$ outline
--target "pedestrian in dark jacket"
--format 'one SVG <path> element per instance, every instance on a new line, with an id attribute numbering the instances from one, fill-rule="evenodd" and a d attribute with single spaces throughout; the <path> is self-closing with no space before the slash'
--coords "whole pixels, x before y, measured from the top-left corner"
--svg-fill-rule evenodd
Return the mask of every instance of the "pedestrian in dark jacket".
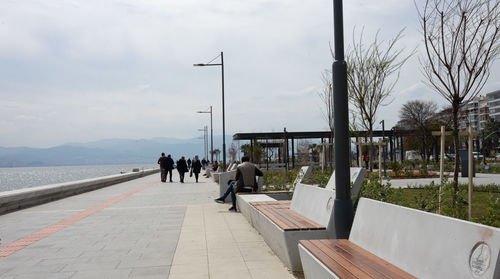
<path id="1" fill-rule="evenodd" d="M 166 170 L 166 164 L 167 156 L 166 158 L 165 153 L 161 153 L 161 157 L 158 159 L 158 163 L 160 166 L 160 171 L 161 182 L 166 182 L 166 175 L 167 177 Z"/>
<path id="2" fill-rule="evenodd" d="M 200 171 L 201 173 L 202 165 L 200 161 L 198 156 L 196 155 L 192 163 L 192 172 L 193 172 L 195 176 L 196 182 L 198 182 L 199 175 Z"/>
<path id="3" fill-rule="evenodd" d="M 165 168 L 168 173 L 170 176 L 170 182 L 173 182 L 172 177 L 172 171 L 174 168 L 174 162 L 172 158 L 171 159 L 171 154 L 169 154 L 166 159 Z M 165 177 L 165 181 L 166 179 L 167 174 Z"/>
<path id="4" fill-rule="evenodd" d="M 205 171 L 205 169 L 207 162 L 204 157 L 201 161 L 203 171 L 204 169 Z"/>
<path id="5" fill-rule="evenodd" d="M 191 169 L 192 163 L 191 157 L 190 159 L 189 157 L 187 161 L 188 169 Z"/>
<path id="6" fill-rule="evenodd" d="M 180 178 L 180 182 L 183 183 L 184 183 L 184 176 L 186 172 L 188 172 L 187 162 L 186 161 L 184 156 L 182 156 L 177 162 L 177 169 L 179 173 Z"/>

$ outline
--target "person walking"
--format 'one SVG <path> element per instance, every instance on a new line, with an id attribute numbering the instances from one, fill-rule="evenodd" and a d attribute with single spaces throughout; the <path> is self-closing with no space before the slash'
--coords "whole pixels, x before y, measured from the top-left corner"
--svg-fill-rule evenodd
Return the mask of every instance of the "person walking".
<path id="1" fill-rule="evenodd" d="M 188 158 L 187 162 L 188 168 L 188 170 L 190 170 L 192 165 L 192 161 L 191 158 Z"/>
<path id="2" fill-rule="evenodd" d="M 177 162 L 177 169 L 179 173 L 180 178 L 180 182 L 183 183 L 184 183 L 184 176 L 186 172 L 188 172 L 187 162 L 186 161 L 184 156 L 182 156 Z"/>
<path id="3" fill-rule="evenodd" d="M 170 176 L 170 182 L 173 182 L 172 177 L 172 171 L 174 168 L 174 162 L 172 158 L 171 159 L 171 154 L 168 154 L 167 158 L 166 159 L 166 167 L 165 165 L 166 171 Z M 165 181 L 167 176 L 167 174 L 165 177 Z"/>
<path id="4" fill-rule="evenodd" d="M 191 168 L 192 173 L 194 173 L 196 181 L 196 183 L 198 183 L 199 175 L 200 171 L 201 173 L 202 165 L 199 159 L 198 155 L 196 155 L 193 160 L 192 165 L 192 170 Z"/>
<path id="5" fill-rule="evenodd" d="M 227 189 L 223 196 L 215 200 L 215 202 L 220 203 L 224 203 L 228 195 L 231 194 L 232 202 L 232 207 L 229 208 L 230 211 L 237 211 L 236 206 L 236 197 L 235 193 L 242 192 L 256 192 L 258 189 L 258 185 L 256 180 L 256 176 L 263 176 L 262 171 L 255 165 L 249 162 L 249 157 L 243 155 L 242 159 L 242 164 L 238 165 L 235 180 L 237 181 L 229 181 Z"/>
<path id="6" fill-rule="evenodd" d="M 161 153 L 161 157 L 158 159 L 158 163 L 160 166 L 160 174 L 161 182 L 166 182 L 166 166 L 167 156 L 166 158 L 165 153 Z"/>
<path id="7" fill-rule="evenodd" d="M 203 171 L 204 170 L 205 170 L 207 162 L 204 157 L 201 161 Z"/>
<path id="8" fill-rule="evenodd" d="M 219 167 L 218 161 L 215 161 L 212 166 L 212 170 L 213 172 L 217 172 L 217 171 Z"/>

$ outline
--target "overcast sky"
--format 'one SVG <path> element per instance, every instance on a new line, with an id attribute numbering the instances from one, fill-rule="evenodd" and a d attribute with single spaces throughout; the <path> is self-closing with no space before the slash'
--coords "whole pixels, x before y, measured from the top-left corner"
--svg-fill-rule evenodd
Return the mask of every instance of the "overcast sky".
<path id="1" fill-rule="evenodd" d="M 65 0 L 1 0 L 0 8 L 0 146 L 20 146 L 47 147 L 69 142 L 83 142 L 109 138 L 130 138 L 134 139 L 158 137 L 193 138 L 203 134 L 197 130 L 209 124 L 209 116 L 194 112 L 214 106 L 214 133 L 221 134 L 221 67 L 192 67 L 193 63 L 206 63 L 224 50 L 226 113 L 226 133 L 274 131 L 307 131 L 326 130 L 328 126 L 322 112 L 323 106 L 318 94 L 322 87 L 321 72 L 331 66 L 332 60 L 328 44 L 333 41 L 332 1 L 320 0 L 301 1 L 297 0 L 221 0 L 217 1 L 187 0 L 178 1 L 164 0 Z M 347 47 L 351 40 L 354 25 L 359 30 L 364 26 L 367 41 L 379 29 L 382 38 L 391 38 L 402 28 L 406 27 L 405 36 L 399 46 L 410 50 L 421 45 L 417 15 L 413 0 L 344 0 L 345 39 Z M 393 102 L 379 112 L 377 122 L 384 119 L 389 130 L 398 119 L 398 112 L 402 104 L 413 99 L 434 100 L 443 106 L 444 100 L 423 84 L 417 53 L 403 68 L 399 82 L 393 93 Z M 500 89 L 500 67 L 497 60 L 484 92 Z"/>

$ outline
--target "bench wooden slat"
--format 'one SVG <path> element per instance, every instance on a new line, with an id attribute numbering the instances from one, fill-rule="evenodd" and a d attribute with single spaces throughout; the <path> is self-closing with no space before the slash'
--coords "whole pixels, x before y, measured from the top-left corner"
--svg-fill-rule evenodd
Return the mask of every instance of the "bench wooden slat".
<path id="1" fill-rule="evenodd" d="M 300 241 L 301 244 L 309 250 L 325 265 L 340 276 L 346 269 L 356 278 L 378 278 L 382 279 L 395 278 L 417 278 L 404 271 L 353 243 L 348 240 L 342 239 L 328 239 L 324 240 L 312 240 Z M 338 268 L 342 265 L 342 269 Z"/>
<path id="2" fill-rule="evenodd" d="M 358 277 L 354 276 L 350 271 L 340 264 L 333 260 L 326 254 L 309 240 L 300 240 L 299 243 L 303 246 L 312 254 L 322 262 L 326 266 L 331 270 L 336 272 L 334 273 L 341 278 L 346 279 L 358 279 Z"/>
<path id="3" fill-rule="evenodd" d="M 322 230 L 327 229 L 323 226 L 318 224 L 311 220 L 289 209 L 291 202 L 289 201 L 265 201 L 263 202 L 251 202 L 249 203 L 271 220 L 282 229 L 286 231 L 295 230 Z"/>
<path id="4" fill-rule="evenodd" d="M 387 274 L 389 274 L 389 278 L 416 278 L 404 271 L 388 262 L 364 249 L 360 247 L 354 243 L 347 240 L 340 240 L 336 242 L 337 246 L 355 257 L 362 259 L 361 263 L 368 263 L 373 268 L 377 269 L 380 267 L 385 269 Z M 376 259 L 376 261 L 372 261 L 372 259 Z M 328 240 L 321 240 L 322 242 Z M 366 256 L 366 258 L 362 257 Z"/>
<path id="5" fill-rule="evenodd" d="M 292 220 L 288 218 L 283 217 L 283 215 L 278 213 L 280 212 L 279 211 L 272 207 L 268 206 L 258 206 L 260 207 L 256 207 L 259 211 L 263 212 L 267 217 L 274 221 L 275 220 L 281 220 L 279 221 L 287 225 L 285 226 L 281 226 L 277 223 L 275 222 L 278 226 L 284 230 L 296 230 L 301 227 L 297 225 L 297 223 Z"/>
<path id="6" fill-rule="evenodd" d="M 285 209 L 276 208 L 272 206 L 266 206 L 266 210 L 267 209 L 274 215 L 280 219 L 285 221 L 290 224 L 290 227 L 293 228 L 297 230 L 304 229 L 315 229 L 317 226 L 317 224 L 311 224 L 305 217 L 298 215 L 298 216 L 291 214 L 294 212 L 287 208 Z"/>
<path id="7" fill-rule="evenodd" d="M 307 218 L 302 216 L 298 213 L 292 210 L 288 210 L 290 215 L 297 217 L 295 218 L 299 218 L 302 217 L 307 223 L 307 227 L 308 225 L 309 229 L 326 229 L 325 226 L 323 226 Z"/>
<path id="8" fill-rule="evenodd" d="M 279 201 L 263 201 L 249 202 L 250 204 L 255 206 L 256 205 L 278 205 L 287 206 L 289 207 L 291 203 L 291 201 L 287 200 L 283 200 Z"/>
<path id="9" fill-rule="evenodd" d="M 313 245 L 317 246 L 329 256 L 337 261 L 341 261 L 347 265 L 344 266 L 350 270 L 358 270 L 364 273 L 364 277 L 368 278 L 383 279 L 397 278 L 398 277 L 389 276 L 385 274 L 386 270 L 377 266 L 374 267 L 374 262 L 371 261 L 375 259 L 367 259 L 365 254 L 358 253 L 352 254 L 339 247 L 338 245 L 340 241 L 337 241 L 333 243 L 328 239 L 317 241 L 313 241 Z"/>
<path id="10" fill-rule="evenodd" d="M 263 206 L 259 206 L 255 208 L 257 209 L 261 212 L 267 217 L 274 223 L 284 230 L 292 230 L 293 228 L 291 225 L 284 220 L 279 219 L 278 217 L 274 215 L 271 211 L 267 209 L 262 207 Z"/>
<path id="11" fill-rule="evenodd" d="M 331 265 L 334 261 L 336 264 L 341 266 L 350 272 L 354 278 L 371 278 L 382 279 L 379 277 L 370 277 L 370 274 L 366 272 L 358 266 L 354 264 L 348 259 L 346 259 L 343 254 L 336 253 L 328 246 L 318 241 L 311 241 L 310 243 L 320 250 L 329 257 L 328 258 L 324 257 L 323 258 L 326 262 L 321 261 L 327 266 Z M 384 277 L 383 277 L 383 279 L 388 279 Z M 335 269 L 335 274 L 337 271 Z"/>

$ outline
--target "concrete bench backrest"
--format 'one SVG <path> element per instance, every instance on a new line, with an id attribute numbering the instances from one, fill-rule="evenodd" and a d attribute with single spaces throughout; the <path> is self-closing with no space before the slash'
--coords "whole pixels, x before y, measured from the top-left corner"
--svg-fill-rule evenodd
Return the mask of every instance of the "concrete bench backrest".
<path id="1" fill-rule="evenodd" d="M 335 198 L 335 191 L 299 183 L 295 187 L 291 203 L 290 209 L 315 222 L 326 227 L 329 222 L 333 207 L 333 203 Z"/>
<path id="2" fill-rule="evenodd" d="M 222 188 L 224 193 L 228 186 L 228 181 L 230 180 L 234 180 L 236 175 L 236 171 L 227 171 L 229 172 L 224 172 L 219 174 L 219 183 L 221 190 Z"/>
<path id="3" fill-rule="evenodd" d="M 351 193 L 352 196 L 358 196 L 363 182 L 366 176 L 367 170 L 364 168 L 355 167 L 351 167 L 350 170 L 350 182 L 353 183 L 353 187 Z M 325 188 L 325 189 L 329 189 L 334 190 L 335 188 L 335 171 L 334 171 L 331 176 Z"/>
<path id="4" fill-rule="evenodd" d="M 303 183 L 303 180 L 311 174 L 312 168 L 308 166 L 304 166 L 299 169 L 298 173 L 293 183 L 293 185 L 297 185 L 299 183 Z"/>
<path id="5" fill-rule="evenodd" d="M 231 166 L 231 168 L 227 170 L 231 171 L 236 170 L 238 166 L 238 165 L 239 164 L 235 163 Z"/>
<path id="6" fill-rule="evenodd" d="M 419 278 L 500 278 L 500 229 L 439 215 L 363 198 L 361 198 L 356 213 L 349 240 L 370 252 L 380 257 Z"/>

